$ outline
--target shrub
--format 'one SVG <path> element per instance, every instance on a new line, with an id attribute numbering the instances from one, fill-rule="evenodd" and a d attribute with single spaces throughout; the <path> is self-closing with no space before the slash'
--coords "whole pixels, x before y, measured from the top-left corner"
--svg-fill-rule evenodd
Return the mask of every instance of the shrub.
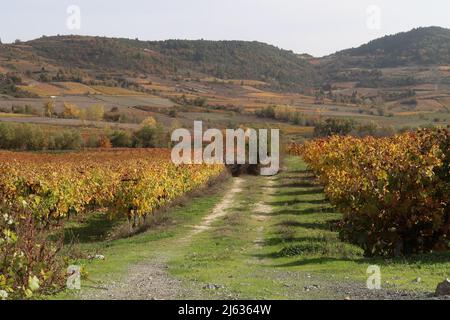
<path id="1" fill-rule="evenodd" d="M 79 130 L 71 129 L 64 129 L 60 131 L 48 131 L 44 129 L 39 125 L 29 124 L 0 123 L 0 149 L 23 150 L 33 151 L 50 149 L 48 150 L 76 150 L 80 149 L 83 143 Z"/>
<path id="2" fill-rule="evenodd" d="M 48 149 L 53 150 L 76 150 L 80 149 L 83 143 L 82 137 L 78 131 L 68 129 L 70 130 L 64 130 L 53 135 L 49 139 Z"/>
<path id="3" fill-rule="evenodd" d="M 325 137 L 335 135 L 346 135 L 353 131 L 356 125 L 354 121 L 350 119 L 341 119 L 329 118 L 322 122 L 316 123 L 314 131 L 314 135 L 318 137 Z"/>
<path id="4" fill-rule="evenodd" d="M 450 132 L 446 129 L 424 129 L 414 133 L 407 133 L 388 138 L 376 138 L 370 137 L 362 138 L 334 136 L 330 138 L 307 143 L 302 149 L 303 157 L 325 185 L 325 192 L 331 203 L 345 215 L 341 224 L 340 236 L 344 239 L 361 246 L 367 255 L 393 255 L 419 253 L 448 248 L 450 233 L 450 214 L 448 205 L 450 196 L 450 176 L 449 172 L 450 150 Z"/>
<path id="5" fill-rule="evenodd" d="M 65 275 L 64 274 L 65 264 L 59 253 L 62 246 L 62 242 L 51 242 L 46 240 L 46 235 L 41 227 L 34 217 L 25 206 L 21 208 L 15 207 L 11 208 L 9 204 L 7 207 L 0 207 L 0 289 L 3 299 L 15 299 L 30 298 L 36 294 L 50 293 L 63 287 Z"/>
<path id="6" fill-rule="evenodd" d="M 103 135 L 102 135 L 99 140 L 99 147 L 102 148 L 112 148 L 112 144 L 110 140 L 107 136 Z"/>
<path id="7" fill-rule="evenodd" d="M 256 111 L 256 115 L 259 117 L 273 119 L 275 119 L 275 107 L 273 106 L 269 106 L 267 107 L 266 107 Z"/>
<path id="8" fill-rule="evenodd" d="M 141 127 L 149 127 L 153 128 L 156 127 L 157 123 L 155 119 L 154 118 L 150 116 L 150 117 L 145 118 L 141 123 Z"/>
<path id="9" fill-rule="evenodd" d="M 64 104 L 64 108 L 63 117 L 66 118 L 79 118 L 81 113 L 79 108 L 74 104 L 65 102 Z"/>
<path id="10" fill-rule="evenodd" d="M 109 138 L 113 147 L 120 148 L 127 148 L 131 146 L 132 144 L 132 139 L 131 135 L 127 132 L 125 131 L 117 130 L 112 132 L 109 136 Z"/>
<path id="11" fill-rule="evenodd" d="M 177 110 L 175 109 L 171 109 L 168 113 L 169 116 L 173 118 L 176 118 L 177 116 Z"/>
<path id="12" fill-rule="evenodd" d="M 133 138 L 133 146 L 139 148 L 150 148 L 167 146 L 168 139 L 167 135 L 162 127 L 158 125 L 154 126 L 145 125 L 135 132 Z"/>
<path id="13" fill-rule="evenodd" d="M 87 120 L 96 121 L 100 121 L 104 118 L 105 110 L 104 112 L 104 107 L 101 105 L 92 105 L 86 109 L 86 118 Z"/>
<path id="14" fill-rule="evenodd" d="M 18 124 L 0 123 L 0 148 L 5 149 L 32 150 L 42 150 L 44 147 L 45 149 L 46 141 L 45 135 L 43 131 L 39 126 L 27 124 Z"/>

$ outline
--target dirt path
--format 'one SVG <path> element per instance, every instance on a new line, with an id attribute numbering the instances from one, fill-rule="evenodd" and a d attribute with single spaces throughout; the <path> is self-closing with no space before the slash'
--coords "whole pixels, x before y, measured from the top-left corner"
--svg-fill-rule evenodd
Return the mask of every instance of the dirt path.
<path id="1" fill-rule="evenodd" d="M 267 221 L 270 217 L 270 212 L 271 214 L 273 208 L 267 204 L 272 198 L 274 191 L 273 187 L 275 183 L 274 177 L 268 177 L 267 180 L 266 185 L 263 189 L 262 194 L 263 192 L 263 199 L 255 205 L 253 212 L 252 218 L 256 221 L 262 225 L 257 228 L 258 237 L 253 242 L 257 249 L 262 249 L 265 242 L 264 239 L 264 227 L 262 224 Z"/>
<path id="2" fill-rule="evenodd" d="M 201 298 L 202 292 L 193 288 L 186 288 L 181 281 L 176 279 L 169 275 L 168 271 L 167 262 L 170 257 L 170 253 L 166 252 L 153 259 L 145 261 L 136 265 L 130 266 L 127 274 L 124 278 L 93 287 L 87 290 L 81 292 L 80 298 L 84 300 L 152 300 L 189 299 L 196 299 Z M 232 185 L 220 202 L 216 205 L 210 214 L 205 217 L 200 224 L 192 226 L 192 230 L 190 234 L 180 239 L 175 240 L 174 245 L 178 247 L 187 243 L 196 235 L 210 229 L 213 223 L 226 215 L 228 211 L 233 205 L 235 201 L 235 197 L 242 191 L 243 178 L 234 178 Z"/>
<path id="3" fill-rule="evenodd" d="M 86 300 L 156 300 L 179 299 L 186 297 L 196 298 L 197 297 L 195 292 L 184 287 L 180 281 L 170 276 L 167 271 L 167 257 L 162 256 L 158 258 L 135 265 L 129 268 L 128 274 L 123 278 L 97 287 L 82 293 L 81 299 Z"/>
<path id="4" fill-rule="evenodd" d="M 181 242 L 185 242 L 190 240 L 194 236 L 200 233 L 210 229 L 212 224 L 217 220 L 225 216 L 228 210 L 233 206 L 235 198 L 237 194 L 242 192 L 242 185 L 245 179 L 241 178 L 234 178 L 233 185 L 221 201 L 218 203 L 210 214 L 204 218 L 201 224 L 193 226 L 193 231 L 185 237 L 181 239 Z"/>

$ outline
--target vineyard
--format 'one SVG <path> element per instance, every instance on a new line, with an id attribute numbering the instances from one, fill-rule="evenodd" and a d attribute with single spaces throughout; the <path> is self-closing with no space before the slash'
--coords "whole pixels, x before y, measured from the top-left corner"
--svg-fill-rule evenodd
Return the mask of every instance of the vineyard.
<path id="1" fill-rule="evenodd" d="M 361 246 L 368 256 L 379 255 L 397 256 L 404 254 L 421 253 L 448 249 L 450 233 L 450 211 L 448 206 L 450 194 L 450 133 L 446 128 L 433 130 L 422 130 L 386 138 L 367 137 L 363 138 L 334 136 L 330 138 L 308 142 L 303 145 L 291 145 L 290 153 L 302 156 L 325 187 L 325 193 L 329 201 L 343 213 L 344 217 L 339 226 L 341 238 Z"/>
<path id="2" fill-rule="evenodd" d="M 393 257 L 449 250 L 450 214 L 448 206 L 450 194 L 450 133 L 448 129 L 423 129 L 385 138 L 342 136 L 335 136 L 289 145 L 288 152 L 303 159 L 291 157 L 286 162 L 307 163 L 309 168 L 297 174 L 293 171 L 280 174 L 280 181 L 273 180 L 275 195 L 267 196 L 268 187 L 256 187 L 247 195 L 235 190 L 236 196 L 248 196 L 247 207 L 238 210 L 246 230 L 265 230 L 251 225 L 260 223 L 274 229 L 270 236 L 281 234 L 284 239 L 270 242 L 267 246 L 280 245 L 280 249 L 270 255 L 284 259 L 304 258 L 312 255 L 338 257 L 340 252 L 346 257 L 378 256 Z M 112 220 L 127 220 L 132 232 L 142 226 L 147 218 L 189 192 L 200 188 L 225 171 L 223 165 L 174 165 L 170 159 L 170 149 L 110 149 L 85 152 L 53 153 L 32 153 L 0 152 L 0 298 L 14 299 L 33 298 L 61 291 L 67 278 L 66 269 L 72 258 L 60 235 L 65 231 L 67 221 L 84 221 L 98 212 Z M 260 216 L 255 221 L 247 214 L 253 210 L 268 210 L 263 203 L 270 203 L 276 223 L 268 222 Z M 301 219 L 327 219 L 326 214 L 331 208 L 333 220 L 318 233 L 313 227 L 318 224 Z M 251 209 L 253 192 L 263 199 L 257 209 Z M 242 178 L 250 186 L 253 180 L 265 185 L 268 178 L 247 178 Z M 224 227 L 232 229 L 237 227 L 224 219 Z M 235 198 L 224 203 L 230 207 L 237 203 Z M 266 201 L 272 197 L 279 197 L 277 201 Z M 301 243 L 307 234 L 309 243 Z M 222 245 L 229 246 L 226 236 Z M 238 230 L 236 235 L 248 234 Z M 325 196 L 322 201 L 322 185 Z M 307 247 L 314 242 L 313 248 Z"/>
<path id="3" fill-rule="evenodd" d="M 86 215 L 100 209 L 107 209 L 111 217 L 126 217 L 133 226 L 137 226 L 157 209 L 166 205 L 178 197 L 205 184 L 212 178 L 220 175 L 224 168 L 219 165 L 190 165 L 176 166 L 170 160 L 170 150 L 162 149 L 152 149 L 146 150 L 134 149 L 130 150 L 98 151 L 77 153 L 49 154 L 36 154 L 4 152 L 0 153 L 0 207 L 1 213 L 0 226 L 2 230 L 0 237 L 0 291 L 12 297 L 31 297 L 39 288 L 54 289 L 56 284 L 63 277 L 60 273 L 62 262 L 57 260 L 60 244 L 47 241 L 45 237 L 46 232 L 58 227 L 64 221 L 76 215 Z"/>

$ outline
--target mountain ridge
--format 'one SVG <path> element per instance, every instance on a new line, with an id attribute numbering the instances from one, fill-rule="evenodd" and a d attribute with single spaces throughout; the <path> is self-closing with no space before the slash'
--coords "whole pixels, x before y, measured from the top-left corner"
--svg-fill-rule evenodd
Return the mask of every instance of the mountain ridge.
<path id="1" fill-rule="evenodd" d="M 143 41 L 130 39 L 93 36 L 44 36 L 35 40 L 0 45 L 0 56 L 4 61 L 2 69 L 20 72 L 25 72 L 11 61 L 18 60 L 17 65 L 27 63 L 33 65 L 29 73 L 30 77 L 40 74 L 36 80 L 59 79 L 55 72 L 86 74 L 93 79 L 103 80 L 120 75 L 126 76 L 135 73 L 163 76 L 178 76 L 194 78 L 211 77 L 222 79 L 250 79 L 268 82 L 275 90 L 296 91 L 309 86 L 317 86 L 324 82 L 346 80 L 351 81 L 360 77 L 371 77 L 370 81 L 377 86 L 378 73 L 373 70 L 385 68 L 415 66 L 450 65 L 450 29 L 438 27 L 422 27 L 376 39 L 355 48 L 346 49 L 325 57 L 318 58 L 305 54 L 300 54 L 258 41 L 226 40 L 185 40 Z M 364 71 L 349 76 L 356 67 Z M 82 77 L 78 75 L 71 78 Z"/>

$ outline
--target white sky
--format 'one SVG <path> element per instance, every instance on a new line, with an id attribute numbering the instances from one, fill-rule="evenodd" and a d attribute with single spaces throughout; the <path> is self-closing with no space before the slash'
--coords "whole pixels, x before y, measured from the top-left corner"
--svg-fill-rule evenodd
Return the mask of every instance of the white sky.
<path id="1" fill-rule="evenodd" d="M 2 3 L 0 7 L 0 37 L 3 42 L 11 42 L 16 39 L 29 40 L 45 35 L 68 34 L 76 34 L 138 38 L 142 40 L 186 39 L 234 40 L 255 40 L 268 43 L 300 53 L 308 53 L 318 56 L 329 54 L 339 50 L 357 46 L 380 36 L 409 30 L 415 27 L 432 25 L 450 28 L 450 0 L 444 0 L 307 0 L 130 0 L 124 1 L 100 0 L 14 0 Z M 67 27 L 68 14 L 66 9 L 71 5 L 77 5 L 81 11 L 81 30 L 72 30 Z M 375 4 L 380 10 L 380 19 L 376 20 L 376 13 L 367 14 L 367 8 Z M 379 20 L 379 28 L 367 27 L 368 19 L 372 26 L 377 26 Z"/>

